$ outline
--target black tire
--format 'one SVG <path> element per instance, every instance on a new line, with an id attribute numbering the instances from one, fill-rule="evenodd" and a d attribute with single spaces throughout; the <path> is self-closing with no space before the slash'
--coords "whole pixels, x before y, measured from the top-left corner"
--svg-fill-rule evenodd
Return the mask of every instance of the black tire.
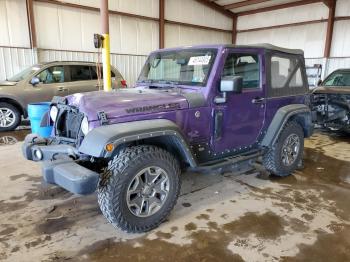
<path id="1" fill-rule="evenodd" d="M 168 216 L 175 205 L 180 191 L 180 167 L 176 158 L 168 152 L 158 147 L 146 145 L 141 145 L 123 149 L 110 161 L 99 182 L 98 193 L 98 203 L 103 214 L 106 218 L 114 227 L 122 229 L 123 231 L 136 233 L 141 232 L 145 232 L 155 228 L 163 222 Z M 162 168 L 167 173 L 169 180 L 169 189 L 168 194 L 161 208 L 152 215 L 145 217 L 140 217 L 133 214 L 128 207 L 126 198 L 128 187 L 135 177 L 137 173 L 145 168 L 155 166 Z"/>
<path id="2" fill-rule="evenodd" d="M 263 164 L 266 169 L 273 174 L 279 176 L 287 176 L 294 172 L 298 167 L 302 161 L 304 148 L 304 133 L 302 128 L 297 122 L 293 121 L 288 121 L 285 125 L 278 138 L 274 145 L 270 148 L 263 158 Z M 282 159 L 282 154 L 283 146 L 287 139 L 292 135 L 297 135 L 300 143 L 299 150 L 296 156 L 294 161 L 289 165 L 285 164 Z"/>
<path id="3" fill-rule="evenodd" d="M 21 114 L 17 107 L 16 107 L 11 104 L 4 102 L 0 102 L 0 108 L 5 109 L 11 110 L 13 113 L 15 120 L 11 125 L 5 127 L 1 126 L 1 122 L 0 125 L 0 132 L 3 131 L 11 131 L 16 129 L 20 123 L 21 121 Z"/>

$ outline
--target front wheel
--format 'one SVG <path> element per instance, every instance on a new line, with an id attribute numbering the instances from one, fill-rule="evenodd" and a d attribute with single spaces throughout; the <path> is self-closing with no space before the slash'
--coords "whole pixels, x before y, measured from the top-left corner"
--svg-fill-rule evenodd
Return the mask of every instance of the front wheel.
<path id="1" fill-rule="evenodd" d="M 266 169 L 273 174 L 279 176 L 285 176 L 289 175 L 297 169 L 299 164 L 302 160 L 304 147 L 304 133 L 302 128 L 296 121 L 290 121 L 286 123 L 276 142 L 268 151 L 263 158 L 263 163 Z"/>
<path id="2" fill-rule="evenodd" d="M 176 203 L 180 190 L 180 170 L 179 163 L 172 154 L 158 147 L 145 145 L 126 148 L 120 151 L 109 164 L 102 176 L 99 182 L 98 195 L 98 201 L 102 212 L 109 222 L 114 226 L 128 232 L 146 232 L 156 227 L 164 221 L 170 213 Z"/>
<path id="3" fill-rule="evenodd" d="M 16 107 L 11 104 L 3 102 L 1 102 L 0 105 L 0 131 L 11 131 L 15 129 L 20 123 L 21 119 L 21 115 L 19 111 Z"/>

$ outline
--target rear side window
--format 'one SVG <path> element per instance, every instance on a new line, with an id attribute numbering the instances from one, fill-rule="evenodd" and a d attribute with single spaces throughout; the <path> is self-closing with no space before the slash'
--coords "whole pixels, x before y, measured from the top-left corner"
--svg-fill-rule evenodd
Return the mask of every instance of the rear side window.
<path id="1" fill-rule="evenodd" d="M 71 77 L 71 81 L 82 81 L 91 80 L 90 66 L 72 65 L 70 67 Z"/>
<path id="2" fill-rule="evenodd" d="M 98 78 L 97 72 L 97 68 L 95 67 L 90 67 L 91 71 L 92 78 L 93 80 L 97 80 Z M 103 77 L 103 70 L 101 66 L 101 72 L 100 76 L 102 80 Z M 115 75 L 113 71 L 111 69 L 111 77 L 115 77 Z"/>
<path id="3" fill-rule="evenodd" d="M 299 87 L 303 86 L 302 76 L 300 68 L 298 64 L 298 60 L 289 58 L 273 56 L 271 59 L 271 82 L 272 88 L 283 88 L 287 86 L 290 87 Z"/>
<path id="4" fill-rule="evenodd" d="M 270 65 L 270 96 L 277 96 L 294 95 L 304 93 L 307 86 L 305 82 L 305 78 L 302 71 L 303 62 L 299 57 L 295 56 L 274 55 L 271 56 Z"/>
<path id="5" fill-rule="evenodd" d="M 243 80 L 243 89 L 257 88 L 261 87 L 260 86 L 260 70 L 259 59 L 258 55 L 254 54 L 248 54 L 230 53 L 226 59 L 224 67 L 222 74 L 222 77 L 235 76 L 242 76 Z"/>

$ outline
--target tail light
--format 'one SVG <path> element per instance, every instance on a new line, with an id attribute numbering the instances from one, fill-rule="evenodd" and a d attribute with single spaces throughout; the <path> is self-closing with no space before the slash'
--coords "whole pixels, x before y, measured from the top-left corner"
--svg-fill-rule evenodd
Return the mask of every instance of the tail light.
<path id="1" fill-rule="evenodd" d="M 121 83 L 122 87 L 127 87 L 127 83 L 126 80 L 121 80 Z"/>

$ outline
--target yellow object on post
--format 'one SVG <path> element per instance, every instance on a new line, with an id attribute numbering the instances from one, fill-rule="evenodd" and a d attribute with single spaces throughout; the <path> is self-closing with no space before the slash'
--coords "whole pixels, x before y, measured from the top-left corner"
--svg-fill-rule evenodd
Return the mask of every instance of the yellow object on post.
<path id="1" fill-rule="evenodd" d="M 109 34 L 103 34 L 102 56 L 103 58 L 103 81 L 104 91 L 110 91 L 112 90 L 111 75 L 110 56 L 110 43 Z"/>
<path id="2" fill-rule="evenodd" d="M 111 91 L 112 89 L 111 76 L 110 55 L 110 48 L 109 27 L 109 17 L 108 0 L 101 0 L 101 4 L 100 8 L 101 16 L 102 33 L 103 39 L 102 46 L 102 50 L 103 72 L 103 81 L 104 91 Z"/>

